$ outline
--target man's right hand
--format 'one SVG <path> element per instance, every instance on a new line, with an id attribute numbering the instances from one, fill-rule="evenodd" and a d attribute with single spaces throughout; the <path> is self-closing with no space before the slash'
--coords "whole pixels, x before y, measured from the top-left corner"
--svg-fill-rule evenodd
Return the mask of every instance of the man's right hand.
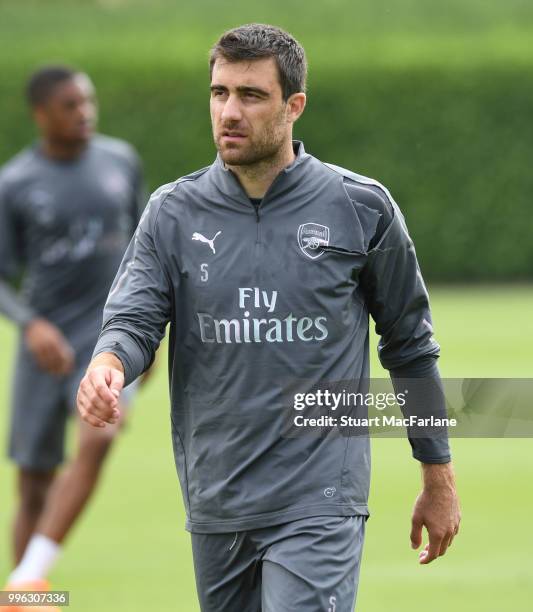
<path id="1" fill-rule="evenodd" d="M 77 397 L 77 407 L 82 419 L 95 427 L 105 427 L 106 423 L 114 424 L 119 421 L 120 413 L 118 407 L 118 399 L 124 384 L 124 369 L 119 359 L 113 353 L 102 353 L 94 358 L 79 386 Z"/>
<path id="2" fill-rule="evenodd" d="M 35 318 L 26 325 L 24 332 L 24 336 L 26 344 L 40 368 L 54 375 L 65 375 L 72 371 L 74 364 L 74 351 L 62 333 L 56 326 L 44 319 L 40 318 Z"/>

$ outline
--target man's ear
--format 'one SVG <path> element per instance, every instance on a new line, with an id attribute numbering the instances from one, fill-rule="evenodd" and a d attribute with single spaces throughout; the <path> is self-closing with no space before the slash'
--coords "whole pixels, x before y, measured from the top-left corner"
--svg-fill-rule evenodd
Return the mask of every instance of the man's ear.
<path id="1" fill-rule="evenodd" d="M 300 117 L 304 110 L 306 103 L 306 94 L 302 92 L 298 92 L 293 94 L 288 98 L 287 103 L 287 118 L 289 122 L 293 123 Z"/>

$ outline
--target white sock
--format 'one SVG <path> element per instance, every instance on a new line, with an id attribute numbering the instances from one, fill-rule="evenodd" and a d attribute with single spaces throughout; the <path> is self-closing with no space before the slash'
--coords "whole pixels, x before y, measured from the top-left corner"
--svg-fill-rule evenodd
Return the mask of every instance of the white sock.
<path id="1" fill-rule="evenodd" d="M 22 559 L 19 564 L 11 574 L 8 581 L 10 585 L 38 579 L 44 579 L 54 564 L 61 551 L 61 546 L 51 539 L 41 534 L 35 534 L 31 538 L 27 546 Z"/>

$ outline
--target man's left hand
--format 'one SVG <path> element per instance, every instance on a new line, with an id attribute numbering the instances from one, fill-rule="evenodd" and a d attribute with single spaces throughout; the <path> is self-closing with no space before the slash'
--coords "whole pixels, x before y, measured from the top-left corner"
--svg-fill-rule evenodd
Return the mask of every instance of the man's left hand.
<path id="1" fill-rule="evenodd" d="M 422 529 L 425 525 L 428 532 L 429 542 L 419 554 L 419 564 L 427 564 L 444 554 L 458 533 L 461 516 L 458 497 L 456 492 L 454 475 L 451 462 L 446 464 L 422 464 L 424 484 L 424 488 L 418 497 L 415 504 L 412 517 L 411 544 L 414 549 L 418 549 L 422 543 Z"/>

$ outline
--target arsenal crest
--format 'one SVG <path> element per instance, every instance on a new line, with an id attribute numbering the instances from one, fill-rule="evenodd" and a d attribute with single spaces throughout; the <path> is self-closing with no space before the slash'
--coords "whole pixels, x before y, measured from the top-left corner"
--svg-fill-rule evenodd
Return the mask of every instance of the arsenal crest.
<path id="1" fill-rule="evenodd" d="M 299 226 L 298 233 L 298 243 L 300 248 L 305 255 L 311 259 L 316 259 L 323 254 L 323 247 L 329 245 L 329 228 L 323 225 L 312 223 L 307 223 Z"/>

